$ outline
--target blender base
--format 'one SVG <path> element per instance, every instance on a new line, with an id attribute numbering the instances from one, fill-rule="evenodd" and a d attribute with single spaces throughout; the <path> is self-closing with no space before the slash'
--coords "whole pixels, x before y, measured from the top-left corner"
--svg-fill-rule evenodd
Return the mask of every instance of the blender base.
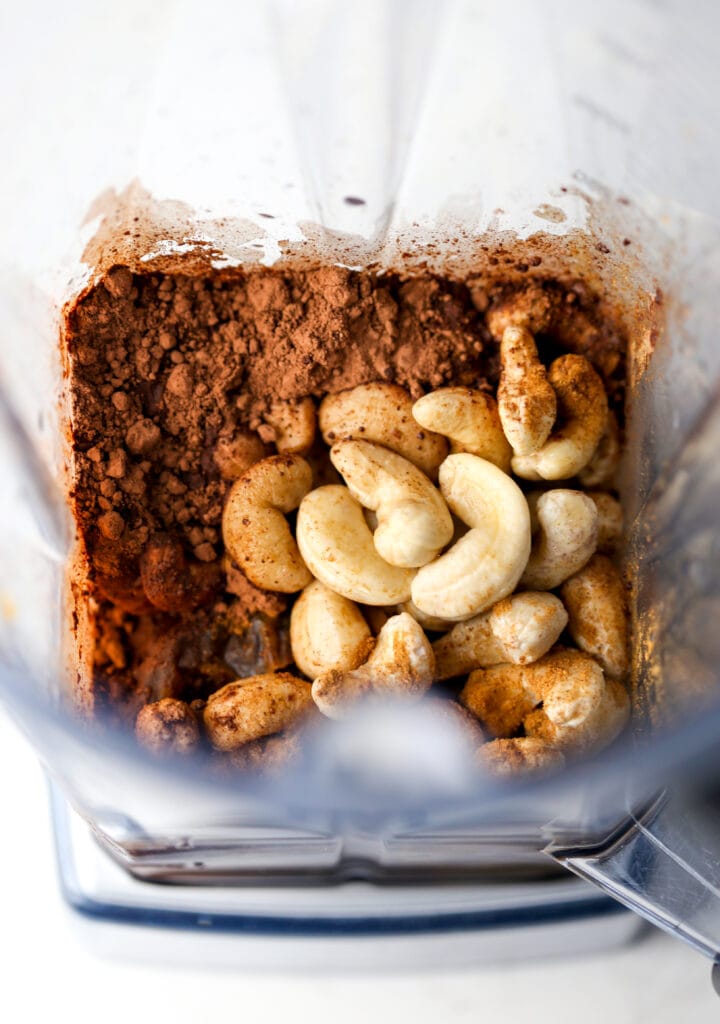
<path id="1" fill-rule="evenodd" d="M 261 969 L 417 969 L 424 966 L 445 967 L 587 953 L 630 942 L 648 926 L 585 882 L 570 876 L 532 882 L 495 882 L 452 885 L 375 885 L 359 881 L 332 886 L 204 886 L 146 882 L 131 876 L 99 845 L 86 822 L 72 809 L 56 787 L 51 785 L 51 803 L 61 888 L 66 901 L 76 911 L 75 930 L 94 953 L 145 962 Z"/>

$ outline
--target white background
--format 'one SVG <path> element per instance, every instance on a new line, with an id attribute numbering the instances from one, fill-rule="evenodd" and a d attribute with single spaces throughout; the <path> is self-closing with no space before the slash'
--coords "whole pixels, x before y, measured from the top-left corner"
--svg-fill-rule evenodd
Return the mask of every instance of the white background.
<path id="1" fill-rule="evenodd" d="M 174 969 L 98 958 L 88 949 L 93 926 L 78 927 L 78 918 L 63 905 L 57 886 L 44 778 L 31 750 L 6 719 L 0 716 L 0 791 L 5 823 L 0 851 L 0 1020 L 13 1024 L 56 1018 L 76 1024 L 126 1024 L 130 1021 L 186 1022 L 241 1021 L 251 1024 L 326 1024 L 382 1024 L 396 1022 L 455 1024 L 530 1020 L 550 1024 L 681 1024 L 720 1020 L 720 1002 L 711 989 L 709 962 L 676 941 L 656 933 L 634 945 L 600 955 L 556 961 L 538 960 L 528 965 L 509 963 L 501 967 L 395 974 L 308 974 Z"/>

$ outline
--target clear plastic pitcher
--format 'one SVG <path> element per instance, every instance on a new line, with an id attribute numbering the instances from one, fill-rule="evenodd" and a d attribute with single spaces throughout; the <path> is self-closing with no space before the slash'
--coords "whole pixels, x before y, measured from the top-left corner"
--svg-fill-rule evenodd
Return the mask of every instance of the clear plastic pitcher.
<path id="1" fill-rule="evenodd" d="M 419 924 L 447 912 L 447 881 L 543 877 L 564 866 L 714 958 L 720 951 L 720 842 L 715 823 L 720 721 L 717 681 L 720 556 L 717 538 L 720 351 L 720 239 L 714 104 L 720 83 L 714 46 L 720 15 L 713 3 L 548 3 L 406 2 L 210 3 L 127 3 L 107 20 L 84 2 L 61 14 L 31 3 L 6 15 L 3 119 L 10 161 L 2 194 L 1 407 L 0 694 L 63 794 L 119 863 L 136 877 L 201 885 L 421 880 L 437 893 Z M 503 786 L 472 774 L 448 735 L 419 713 L 354 725 L 289 777 L 229 782 L 148 762 L 125 735 L 102 732 L 73 715 L 65 698 L 69 625 L 64 578 L 74 538 L 60 483 L 64 451 L 59 306 L 117 262 L 141 271 L 179 269 L 195 258 L 217 267 L 271 262 L 292 250 L 355 266 L 423 265 L 452 275 L 485 268 L 519 249 L 543 255 L 535 267 L 508 262 L 508 275 L 576 273 L 625 304 L 636 355 L 625 477 L 628 563 L 635 577 L 635 727 L 621 745 L 553 779 Z M 384 887 L 377 916 L 384 921 L 392 899 Z M 312 899 L 294 917 L 313 918 Z M 86 249 L 101 227 L 106 241 Z"/>

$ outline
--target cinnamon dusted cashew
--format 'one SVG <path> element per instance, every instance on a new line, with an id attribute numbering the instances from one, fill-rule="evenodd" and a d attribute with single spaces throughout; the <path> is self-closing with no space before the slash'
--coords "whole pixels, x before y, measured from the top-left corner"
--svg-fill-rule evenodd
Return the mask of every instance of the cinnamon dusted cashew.
<path id="1" fill-rule="evenodd" d="M 512 326 L 525 328 L 533 334 L 547 331 L 550 326 L 554 312 L 552 294 L 543 288 L 541 283 L 531 282 L 502 295 L 493 302 L 486 316 L 487 325 L 494 339 L 500 342 L 507 327 Z"/>
<path id="2" fill-rule="evenodd" d="M 297 508 L 312 484 L 311 469 L 304 459 L 296 455 L 276 455 L 252 465 L 232 486 L 223 512 L 222 527 L 223 539 L 227 550 L 253 584 L 263 589 L 291 593 L 301 589 L 312 579 L 292 536 L 285 515 Z"/>
<path id="3" fill-rule="evenodd" d="M 616 415 L 613 411 L 609 410 L 604 430 L 597 447 L 586 466 L 579 472 L 578 479 L 582 486 L 590 488 L 613 487 L 619 466 L 621 456 L 620 431 Z"/>
<path id="4" fill-rule="evenodd" d="M 436 667 L 435 678 L 440 681 L 455 678 L 466 674 L 474 669 L 501 663 L 507 660 L 502 645 L 493 633 L 488 613 L 482 613 L 464 622 L 456 623 L 450 631 L 433 643 Z"/>
<path id="5" fill-rule="evenodd" d="M 458 697 L 459 702 L 478 718 L 485 732 L 495 738 L 508 738 L 519 731 L 525 718 L 537 707 L 538 699 L 533 689 L 525 686 L 526 673 L 532 666 L 520 666 L 503 663 L 472 671 Z"/>
<path id="6" fill-rule="evenodd" d="M 212 745 L 218 750 L 234 750 L 253 740 L 280 732 L 299 723 L 313 708 L 310 684 L 284 672 L 254 676 L 229 683 L 210 696 L 204 709 L 203 718 L 206 733 Z"/>
<path id="7" fill-rule="evenodd" d="M 480 747 L 476 755 L 477 763 L 491 775 L 498 776 L 533 774 L 543 775 L 558 772 L 565 766 L 565 759 L 562 753 L 542 741 L 532 737 L 521 737 L 508 739 L 496 739 Z"/>
<path id="8" fill-rule="evenodd" d="M 563 489 L 554 489 L 541 494 L 534 505 L 539 526 L 533 540 L 532 550 L 521 579 L 521 584 L 529 589 L 544 590 L 554 589 L 576 572 L 588 561 L 596 549 L 598 528 L 598 514 L 594 503 L 588 496 L 579 491 Z"/>
<path id="9" fill-rule="evenodd" d="M 500 601 L 488 612 L 454 626 L 452 630 L 433 644 L 436 662 L 436 679 L 443 680 L 463 675 L 475 669 L 505 662 L 527 664 L 543 656 L 555 644 L 567 623 L 568 617 L 561 601 L 553 595 L 545 592 L 526 592 L 513 595 Z"/>
<path id="10" fill-rule="evenodd" d="M 136 737 L 139 743 L 154 755 L 184 755 L 192 753 L 199 744 L 199 725 L 194 711 L 186 702 L 172 698 L 164 698 L 141 707 L 137 716 L 135 726 Z"/>
<path id="11" fill-rule="evenodd" d="M 506 473 L 510 471 L 512 451 L 501 424 L 496 401 L 492 396 L 480 391 L 462 387 L 446 387 L 433 391 L 416 401 L 412 410 L 414 418 L 421 426 L 444 436 L 450 440 L 452 453 L 465 452 L 479 456 L 496 465 Z"/>
<path id="12" fill-rule="evenodd" d="M 369 627 L 356 604 L 331 590 L 318 580 L 314 580 L 299 596 L 292 609 L 290 624 L 290 641 L 294 661 L 301 672 L 313 679 L 324 672 L 332 669 L 345 670 L 353 668 L 365 661 L 372 650 L 373 642 Z"/>
<path id="13" fill-rule="evenodd" d="M 600 491 L 588 491 L 588 495 L 595 504 L 598 515 L 598 527 L 597 550 L 605 554 L 614 554 L 618 548 L 623 532 L 624 520 L 622 507 L 619 501 L 610 494 Z"/>
<path id="14" fill-rule="evenodd" d="M 297 518 L 297 541 L 303 558 L 315 577 L 331 589 L 352 601 L 375 606 L 387 606 L 401 603 L 409 599 L 413 570 L 392 566 L 379 555 L 373 543 L 373 536 L 364 518 L 362 508 L 345 486 L 330 485 L 313 490 L 302 499 Z"/>
<path id="15" fill-rule="evenodd" d="M 630 705 L 628 694 L 623 685 L 613 679 L 608 679 L 599 704 L 578 727 L 572 727 L 565 723 L 551 721 L 545 710 L 539 708 L 527 716 L 524 723 L 526 734 L 548 744 L 567 755 L 589 754 L 607 746 L 617 738 L 629 721 Z"/>
<path id="16" fill-rule="evenodd" d="M 412 584 L 412 601 L 422 612 L 457 622 L 483 611 L 514 590 L 526 565 L 530 549 L 530 520 L 527 502 L 516 483 L 490 462 L 468 453 L 448 456 L 440 470 L 440 489 L 451 510 L 471 528 L 444 555 L 418 570 Z"/>
<path id="17" fill-rule="evenodd" d="M 498 409 L 504 432 L 516 456 L 530 455 L 541 449 L 549 437 L 556 419 L 557 407 L 556 393 L 548 378 L 547 371 L 539 359 L 534 339 L 526 328 L 508 325 L 503 332 L 500 352 L 502 369 L 498 390 Z"/>
<path id="18" fill-rule="evenodd" d="M 595 555 L 581 570 L 564 583 L 561 592 L 562 598 L 569 615 L 569 629 L 574 641 L 581 649 L 594 657 L 599 661 L 607 675 L 620 679 L 626 675 L 628 668 L 628 617 L 625 590 L 620 573 L 609 559 L 602 555 Z"/>
<path id="19" fill-rule="evenodd" d="M 274 441 L 279 453 L 304 455 L 308 453 L 312 447 L 315 438 L 317 418 L 314 402 L 309 396 L 296 402 L 279 400 L 272 403 L 264 419 L 272 432 Z"/>
<path id="20" fill-rule="evenodd" d="M 445 438 L 421 428 L 412 415 L 412 399 L 404 389 L 394 384 L 378 382 L 362 385 L 327 397 L 322 401 L 319 411 L 319 424 L 324 439 L 329 446 L 342 439 L 360 439 L 381 444 L 406 458 L 432 479 L 436 479 L 438 467 L 447 454 L 447 443 Z"/>
<path id="21" fill-rule="evenodd" d="M 566 479 L 576 475 L 587 465 L 596 449 L 607 423 L 608 405 L 603 382 L 587 359 L 581 355 L 565 354 L 551 364 L 548 376 L 557 396 L 559 426 L 541 448 L 532 454 L 515 456 L 512 461 L 512 469 L 518 476 L 532 480 L 544 479 L 551 480 Z"/>
<path id="22" fill-rule="evenodd" d="M 604 696 L 606 683 L 602 669 L 591 657 L 578 650 L 556 650 L 530 665 L 501 664 L 472 672 L 459 696 L 460 702 L 475 714 L 486 729 L 496 737 L 510 737 L 526 723 L 529 715 L 541 704 L 543 715 L 553 726 L 574 729 L 583 724 L 599 707 Z"/>
<path id="23" fill-rule="evenodd" d="M 453 532 L 453 522 L 443 498 L 424 473 L 402 456 L 380 445 L 365 441 L 347 440 L 336 443 L 331 450 L 331 460 L 345 480 L 352 495 L 366 508 L 377 513 L 377 524 L 373 537 L 375 547 L 383 559 L 392 565 L 410 568 L 418 567 L 432 560 L 451 539 Z"/>
<path id="24" fill-rule="evenodd" d="M 330 671 L 318 677 L 312 685 L 312 696 L 319 710 L 327 717 L 339 719 L 347 716 L 360 701 L 370 696 L 406 700 L 417 700 L 429 689 L 433 682 L 434 662 L 432 649 L 421 627 L 405 612 L 389 619 L 378 635 L 375 648 L 365 664 L 350 671 Z"/>

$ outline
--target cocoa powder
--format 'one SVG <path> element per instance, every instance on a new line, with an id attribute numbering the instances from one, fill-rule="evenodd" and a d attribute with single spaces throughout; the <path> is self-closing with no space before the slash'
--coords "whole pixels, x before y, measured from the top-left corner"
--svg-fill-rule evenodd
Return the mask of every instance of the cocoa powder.
<path id="1" fill-rule="evenodd" d="M 501 313 L 509 288 L 445 280 L 430 274 L 407 278 L 324 266 L 299 270 L 208 271 L 205 275 L 136 274 L 117 266 L 66 311 L 64 334 L 69 358 L 74 479 L 71 501 L 88 562 L 87 595 L 97 602 L 95 703 L 132 716 L 143 703 L 159 697 L 202 698 L 237 675 L 246 652 L 264 644 L 261 661 L 278 669 L 289 664 L 287 645 L 276 633 L 288 600 L 254 589 L 235 566 L 222 562 L 220 527 L 223 500 L 234 474 L 272 450 L 271 402 L 321 396 L 366 382 L 381 380 L 398 383 L 415 396 L 448 383 L 492 389 L 498 380 L 498 352 L 486 319 Z M 625 371 L 623 337 L 596 315 L 597 299 L 580 283 L 534 282 L 531 302 L 544 311 L 538 345 L 546 359 L 562 351 L 583 352 L 601 372 L 614 405 L 620 404 Z M 315 468 L 320 482 L 330 469 L 320 461 Z M 274 641 L 267 623 L 275 623 Z"/>

